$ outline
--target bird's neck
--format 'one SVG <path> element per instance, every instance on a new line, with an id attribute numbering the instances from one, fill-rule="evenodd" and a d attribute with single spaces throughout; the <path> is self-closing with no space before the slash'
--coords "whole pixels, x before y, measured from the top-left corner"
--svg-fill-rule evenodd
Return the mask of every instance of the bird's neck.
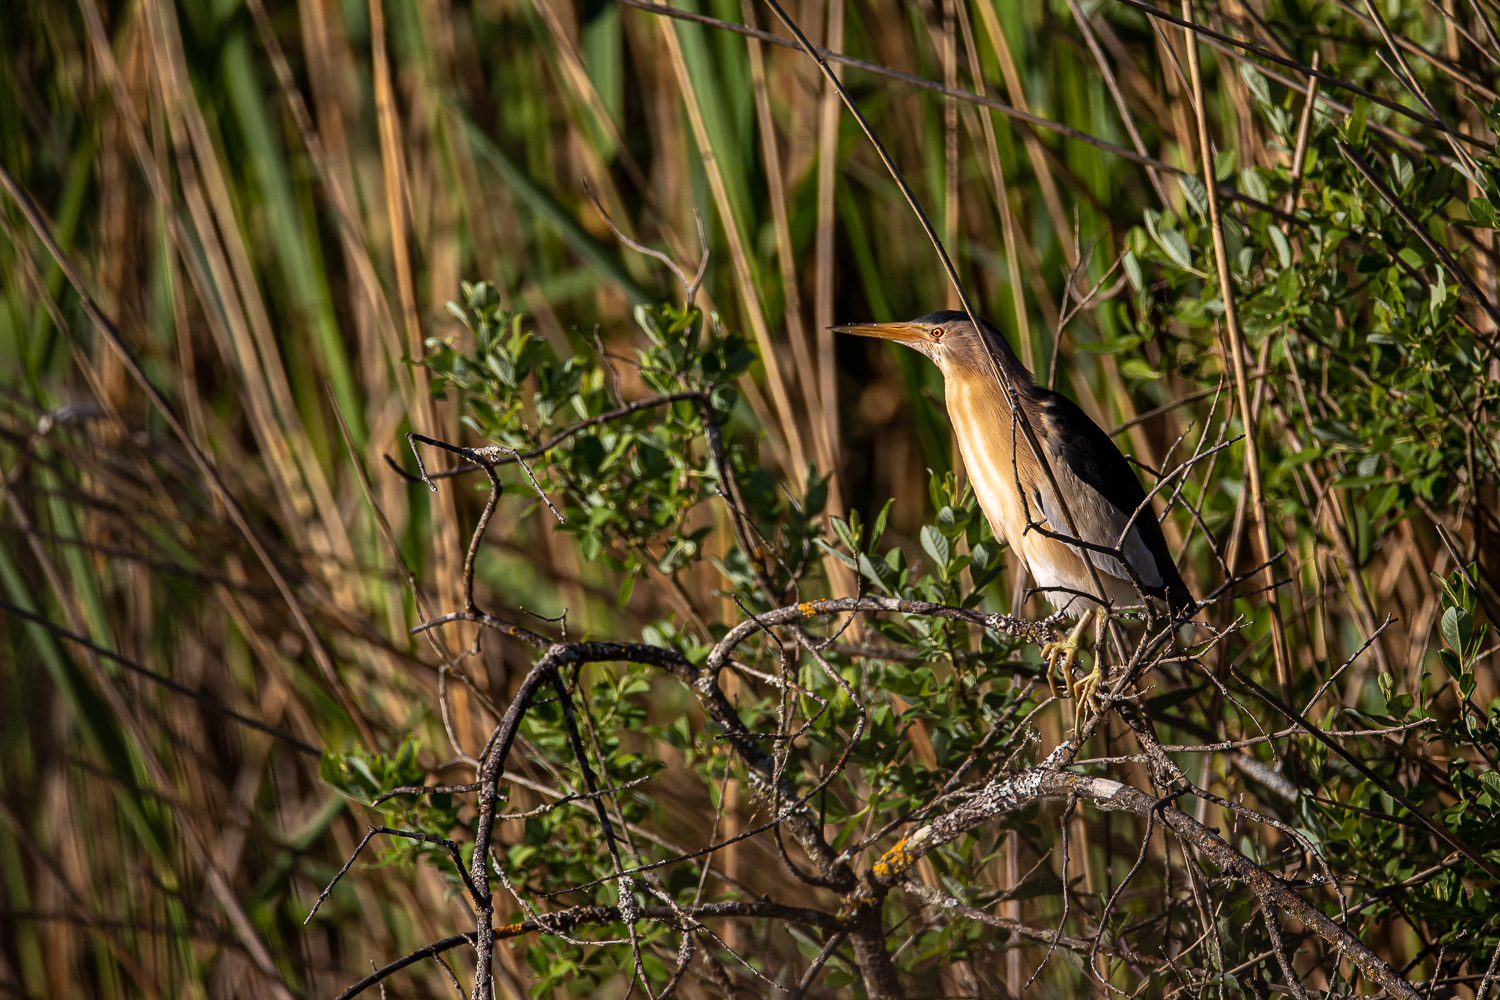
<path id="1" fill-rule="evenodd" d="M 981 507 L 997 535 L 1006 535 L 1024 525 L 1026 520 L 1015 482 L 1033 482 L 1034 458 L 1024 442 L 1023 431 L 1013 420 L 1009 401 L 999 381 L 990 373 L 968 373 L 967 377 L 945 371 L 945 401 L 967 473 Z M 1020 538 L 1010 538 L 1011 544 L 1018 544 Z"/>
<path id="2" fill-rule="evenodd" d="M 981 328 L 981 335 L 983 340 L 1001 371 L 1018 393 L 1025 393 L 1035 385 L 1033 374 L 1016 354 L 1006 337 L 993 327 Z"/>

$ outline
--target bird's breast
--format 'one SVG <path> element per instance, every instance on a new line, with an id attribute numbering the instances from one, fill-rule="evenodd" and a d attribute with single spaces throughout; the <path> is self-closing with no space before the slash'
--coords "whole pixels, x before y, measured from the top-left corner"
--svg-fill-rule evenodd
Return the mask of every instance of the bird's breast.
<path id="1" fill-rule="evenodd" d="M 1109 556 L 1091 555 L 1106 593 L 1101 594 L 1078 547 L 1027 529 L 1028 521 L 1040 523 L 1054 531 L 1067 534 L 1067 525 L 1060 522 L 1048 483 L 1000 387 L 985 380 L 947 378 L 944 385 L 949 414 L 972 487 L 994 534 L 1019 554 L 1043 594 L 1054 605 L 1065 610 L 1083 611 L 1069 591 L 1090 594 L 1128 605 L 1139 599 L 1125 569 Z M 1069 509 L 1082 538 L 1097 544 L 1113 546 L 1127 518 L 1073 474 L 1059 456 L 1050 456 L 1053 474 L 1068 497 Z M 1132 563 L 1148 586 L 1159 585 L 1155 567 L 1131 528 L 1125 547 Z M 1045 441 L 1046 429 L 1042 413 L 1032 417 L 1033 427 Z M 1133 558 L 1137 546 L 1145 560 Z"/>
<path id="2" fill-rule="evenodd" d="M 971 387 L 962 380 L 950 378 L 946 380 L 946 397 L 950 418 L 969 478 L 979 503 L 996 537 L 1018 548 L 1027 522 L 1017 486 L 1034 480 L 1034 455 L 1018 453 L 1015 444 L 1021 441 L 1021 429 L 1012 423 L 1008 404 L 998 390 Z M 1022 475 L 1023 460 L 1027 468 Z"/>

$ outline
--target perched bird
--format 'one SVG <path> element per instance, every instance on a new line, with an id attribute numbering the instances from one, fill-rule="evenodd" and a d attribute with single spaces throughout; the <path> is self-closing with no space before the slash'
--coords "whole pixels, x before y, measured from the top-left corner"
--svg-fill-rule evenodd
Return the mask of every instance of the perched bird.
<path id="1" fill-rule="evenodd" d="M 1071 399 L 1039 385 L 996 328 L 981 320 L 977 327 L 964 312 L 940 310 L 907 322 L 850 324 L 831 327 L 833 331 L 887 339 L 920 351 L 939 366 L 944 378 L 947 409 L 973 489 L 994 534 L 1019 554 L 1039 589 L 1060 612 L 1079 620 L 1069 638 L 1043 648 L 1050 672 L 1059 667 L 1079 713 L 1103 680 L 1096 655 L 1094 672 L 1076 687 L 1071 676 L 1084 630 L 1103 601 L 1119 606 L 1141 605 L 1141 593 L 1175 615 L 1191 615 L 1197 604 L 1178 572 L 1146 494 L 1127 461 L 1109 437 Z M 1003 371 L 1040 443 L 1078 532 L 1070 532 L 1066 517 L 1011 408 L 999 376 Z M 1084 548 L 1026 527 L 1029 523 L 1121 553 L 1141 587 L 1116 555 L 1087 549 L 1103 592 L 1084 561 Z"/>

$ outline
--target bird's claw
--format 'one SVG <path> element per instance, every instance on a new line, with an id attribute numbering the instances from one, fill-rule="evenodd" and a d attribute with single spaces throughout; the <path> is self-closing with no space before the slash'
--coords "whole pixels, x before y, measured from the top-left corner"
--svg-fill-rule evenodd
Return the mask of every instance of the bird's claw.
<path id="1" fill-rule="evenodd" d="M 1060 696 L 1053 676 L 1054 672 L 1060 673 L 1068 698 L 1075 703 L 1075 731 L 1081 728 L 1083 720 L 1104 680 L 1096 654 L 1094 667 L 1091 673 L 1079 681 L 1074 682 L 1072 669 L 1081 651 L 1084 621 L 1080 621 L 1079 625 L 1066 638 L 1046 643 L 1041 650 L 1041 655 L 1047 666 L 1046 676 L 1054 697 Z"/>
<path id="2" fill-rule="evenodd" d="M 1072 678 L 1072 668 L 1078 657 L 1081 646 L 1081 638 L 1076 630 L 1064 638 L 1046 643 L 1041 650 L 1041 656 L 1047 665 L 1046 676 L 1054 698 L 1058 697 L 1059 693 L 1053 678 L 1054 672 L 1060 672 L 1069 698 L 1073 697 L 1074 689 Z"/>
<path id="3" fill-rule="evenodd" d="M 1070 692 L 1075 704 L 1075 732 L 1082 728 L 1084 717 L 1089 708 L 1093 703 L 1104 678 L 1096 658 L 1095 665 L 1091 673 L 1074 684 L 1070 684 Z"/>

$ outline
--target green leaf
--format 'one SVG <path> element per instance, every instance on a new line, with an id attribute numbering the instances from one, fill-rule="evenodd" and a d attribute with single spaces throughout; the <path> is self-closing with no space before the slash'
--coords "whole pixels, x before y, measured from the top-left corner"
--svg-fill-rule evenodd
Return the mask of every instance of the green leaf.
<path id="1" fill-rule="evenodd" d="M 1201 180 L 1194 175 L 1187 174 L 1180 176 L 1180 181 L 1184 194 L 1195 212 L 1200 218 L 1207 218 L 1207 194 L 1206 189 Z"/>
<path id="2" fill-rule="evenodd" d="M 621 583 L 618 593 L 617 600 L 617 607 L 623 610 L 628 604 L 632 595 L 637 578 L 637 574 L 632 573 L 626 576 Z"/>
<path id="3" fill-rule="evenodd" d="M 842 517 L 834 516 L 829 520 L 837 538 L 850 553 L 859 551 L 859 546 L 855 531 L 851 527 Z"/>
<path id="4" fill-rule="evenodd" d="M 1363 97 L 1356 97 L 1352 103 L 1351 112 L 1346 120 L 1345 129 L 1345 136 L 1348 142 L 1356 146 L 1360 146 L 1365 135 L 1367 118 L 1371 105 L 1370 101 Z"/>
<path id="5" fill-rule="evenodd" d="M 1272 100 L 1268 83 L 1265 76 L 1251 64 L 1246 61 L 1239 64 L 1240 75 L 1255 98 L 1264 105 L 1272 105 Z"/>
<path id="6" fill-rule="evenodd" d="M 1184 236 L 1175 229 L 1165 228 L 1160 230 L 1157 241 L 1159 245 L 1171 260 L 1184 270 L 1192 270 L 1192 255 L 1190 246 Z"/>
<path id="7" fill-rule="evenodd" d="M 872 549 L 883 535 L 885 530 L 890 512 L 895 502 L 894 498 L 889 498 L 872 524 L 869 544 Z"/>
<path id="8" fill-rule="evenodd" d="M 671 973 L 659 957 L 642 949 L 641 958 L 643 970 L 651 980 L 666 980 Z"/>
<path id="9" fill-rule="evenodd" d="M 1365 502 L 1369 515 L 1373 519 L 1379 517 L 1392 508 L 1401 495 L 1400 485 L 1390 481 L 1389 485 L 1376 487 L 1372 489 Z"/>
<path id="10" fill-rule="evenodd" d="M 969 525 L 971 519 L 968 511 L 945 505 L 938 513 L 936 519 L 936 525 L 945 537 L 954 538 L 964 533 L 965 528 Z"/>
<path id="11" fill-rule="evenodd" d="M 1270 201 L 1270 194 L 1264 179 L 1257 168 L 1250 167 L 1242 171 L 1240 175 L 1240 186 L 1244 192 L 1253 198 L 1264 203 Z"/>
<path id="12" fill-rule="evenodd" d="M 585 561 L 592 561 L 598 557 L 602 549 L 603 540 L 600 534 L 594 531 L 580 532 L 580 551 Z"/>
<path id="13" fill-rule="evenodd" d="M 1443 270 L 1438 270 L 1436 279 L 1429 287 L 1429 311 L 1435 319 L 1447 296 L 1447 289 Z"/>
<path id="14" fill-rule="evenodd" d="M 1477 226 L 1488 228 L 1496 228 L 1496 211 L 1492 203 L 1484 197 L 1474 197 L 1468 203 L 1468 209 L 1472 222 Z"/>
<path id="15" fill-rule="evenodd" d="M 896 575 L 895 571 L 883 560 L 871 560 L 868 555 L 861 553 L 858 557 L 859 571 L 868 579 L 888 594 L 892 594 L 892 588 Z"/>
<path id="16" fill-rule="evenodd" d="M 1122 259 L 1123 268 L 1133 290 L 1137 292 L 1141 291 L 1143 287 L 1143 279 L 1139 262 L 1134 253 L 1126 250 Z"/>
<path id="17" fill-rule="evenodd" d="M 1393 153 L 1391 157 L 1392 187 L 1398 194 L 1404 191 L 1411 183 L 1414 176 L 1413 165 L 1398 153 Z"/>
<path id="18" fill-rule="evenodd" d="M 1155 370 L 1143 360 L 1136 358 L 1129 358 L 1121 363 L 1120 370 L 1123 375 L 1131 379 L 1154 380 L 1163 377 L 1164 373 Z"/>
<path id="19" fill-rule="evenodd" d="M 1292 254 L 1290 245 L 1286 237 L 1277 226 L 1267 226 L 1267 234 L 1271 241 L 1276 252 L 1280 265 L 1283 269 L 1291 267 L 1292 262 Z"/>
<path id="20" fill-rule="evenodd" d="M 1442 616 L 1440 628 L 1443 639 L 1451 649 L 1462 656 L 1472 636 L 1473 630 L 1473 620 L 1469 612 L 1460 607 L 1448 607 Z"/>
<path id="21" fill-rule="evenodd" d="M 856 568 L 857 564 L 854 558 L 841 549 L 835 548 L 821 538 L 815 540 L 817 546 L 827 554 L 832 556 L 844 564 L 851 568 Z"/>
<path id="22" fill-rule="evenodd" d="M 1080 344 L 1077 349 L 1085 352 L 1094 353 L 1123 354 L 1134 350 L 1142 343 L 1142 338 L 1136 334 L 1116 339 Z"/>
<path id="23" fill-rule="evenodd" d="M 924 550 L 934 561 L 936 568 L 940 571 L 946 568 L 951 554 L 951 546 L 949 541 L 935 525 L 926 525 L 921 529 L 920 536 L 921 544 Z"/>

